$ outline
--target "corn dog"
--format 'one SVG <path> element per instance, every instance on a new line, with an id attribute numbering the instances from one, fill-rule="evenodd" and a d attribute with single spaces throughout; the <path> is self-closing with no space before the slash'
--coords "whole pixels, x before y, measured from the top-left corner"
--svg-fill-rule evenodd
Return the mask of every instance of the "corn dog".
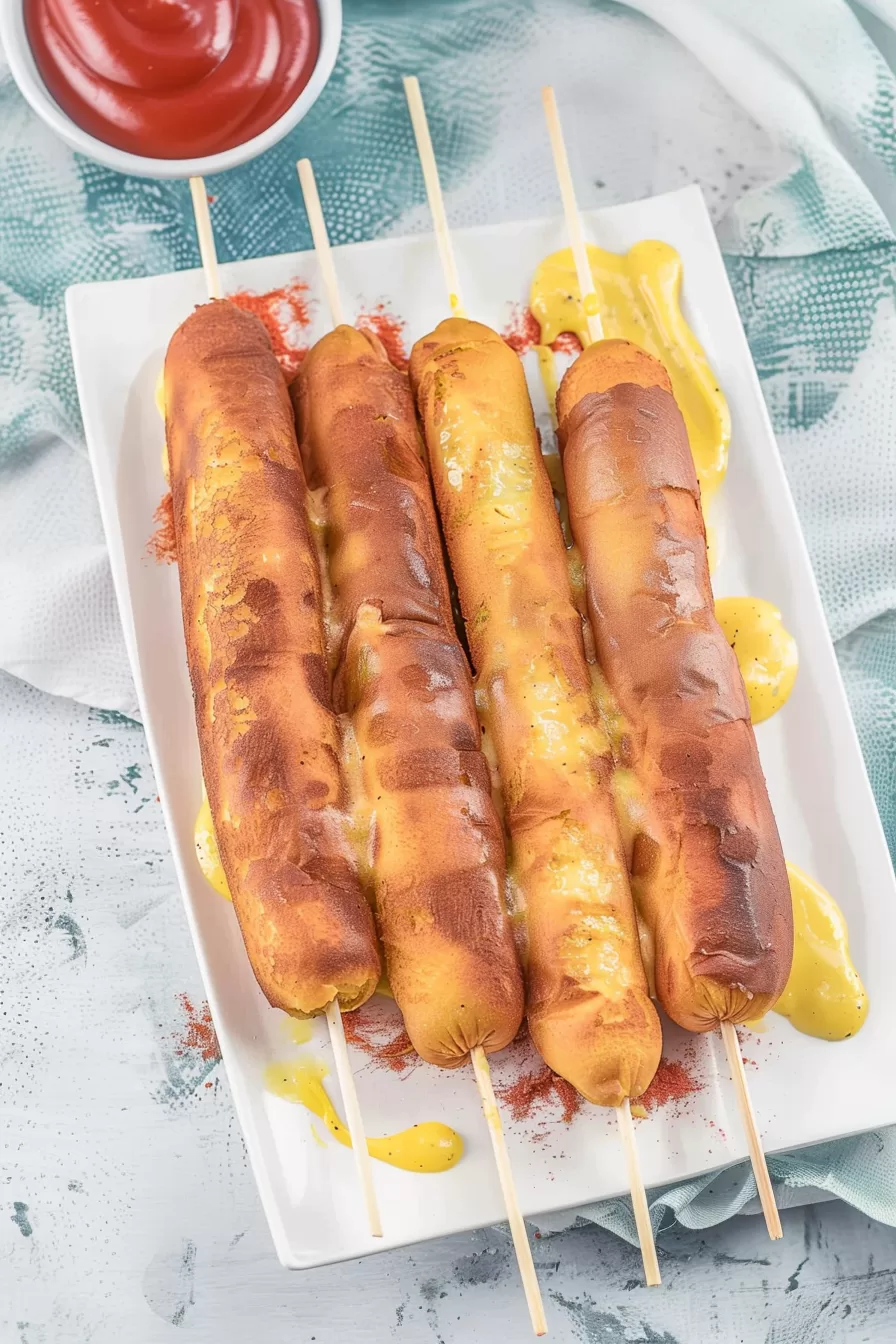
<path id="1" fill-rule="evenodd" d="M 735 656 L 715 618 L 698 484 L 685 428 L 662 363 L 629 342 L 609 339 L 589 347 L 567 371 L 558 394 L 559 435 L 573 535 L 584 560 L 588 608 L 599 660 L 629 728 L 624 750 L 645 794 L 648 822 L 633 844 L 633 891 L 654 937 L 656 990 L 666 1012 L 683 1027 L 696 1031 L 759 1017 L 774 1004 L 786 984 L 792 957 L 792 908 L 784 859 L 759 760 L 745 690 Z"/>
<path id="2" fill-rule="evenodd" d="M 495 745 L 511 842 L 511 874 L 526 943 L 528 1019 L 533 1040 L 546 1062 L 591 1101 L 614 1106 L 646 1089 L 659 1063 L 661 1041 L 659 1021 L 648 994 L 624 856 L 609 787 L 608 745 L 592 704 L 579 615 L 572 600 L 565 550 L 519 359 L 488 326 L 457 318 L 444 321 L 413 349 L 410 372 L 425 432 L 436 496 L 459 593 L 476 675 L 477 703 Z"/>
<path id="3" fill-rule="evenodd" d="M 340 325 L 311 349 L 291 387 L 305 471 L 325 525 L 326 565 L 331 586 L 329 617 L 337 706 L 350 714 L 357 743 L 362 790 L 372 811 L 371 865 L 377 918 L 391 987 L 415 1049 L 425 1060 L 448 1068 L 461 1064 L 476 1045 L 493 1052 L 507 1044 L 518 1031 L 523 1009 L 522 980 L 504 903 L 505 858 L 502 833 L 491 799 L 489 769 L 482 753 L 469 667 L 453 627 L 440 538 L 407 377 L 392 367 L 378 338 Z"/>
<path id="4" fill-rule="evenodd" d="M 262 323 L 224 300 L 199 307 L 172 336 L 165 362 L 166 430 L 185 635 L 203 772 L 224 869 L 253 971 L 270 1004 L 302 1017 L 321 1011 L 336 997 L 347 1010 L 362 1003 L 375 989 L 381 967 L 373 921 L 346 833 L 339 725 L 333 712 L 323 633 L 320 577 L 305 510 L 306 490 L 288 393 Z"/>

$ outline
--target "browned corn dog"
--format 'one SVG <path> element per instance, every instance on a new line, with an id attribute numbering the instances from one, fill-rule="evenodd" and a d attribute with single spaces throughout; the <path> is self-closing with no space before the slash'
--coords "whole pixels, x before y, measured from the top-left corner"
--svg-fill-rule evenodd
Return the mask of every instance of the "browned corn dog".
<path id="1" fill-rule="evenodd" d="M 788 978 L 792 953 L 792 908 L 786 869 L 758 755 L 746 695 L 736 658 L 715 618 L 698 484 L 684 424 L 663 365 L 633 344 L 612 339 L 590 346 L 566 372 L 557 398 L 561 446 L 572 530 L 584 560 L 589 613 L 599 659 L 629 727 L 625 751 L 644 789 L 649 821 L 633 846 L 633 884 L 638 904 L 654 935 L 656 992 L 671 1018 L 696 1032 L 761 1016 L 777 1000 Z"/>
<path id="2" fill-rule="evenodd" d="M 320 577 L 305 510 L 306 489 L 286 385 L 261 322 L 224 300 L 199 307 L 172 336 L 165 363 L 166 429 L 186 644 L 203 770 L 221 856 L 249 958 L 261 988 L 272 1004 L 300 1017 L 318 1012 L 336 997 L 346 1009 L 360 1005 L 377 987 L 380 963 L 373 920 L 347 839 L 339 728 L 331 706 L 322 621 Z"/>
<path id="3" fill-rule="evenodd" d="M 350 713 L 356 737 L 363 793 L 372 813 L 371 863 L 377 918 L 391 986 L 414 1047 L 424 1059 L 449 1068 L 461 1064 L 475 1046 L 497 1051 L 516 1035 L 523 1011 L 522 980 L 504 904 L 504 842 L 491 799 L 489 770 L 481 749 L 469 667 L 453 627 L 439 533 L 407 378 L 391 366 L 378 339 L 342 325 L 318 342 L 307 356 L 292 387 L 308 484 L 317 493 L 331 588 L 330 617 L 338 706 Z"/>
<path id="4" fill-rule="evenodd" d="M 477 681 L 477 701 L 496 748 L 511 842 L 511 870 L 527 941 L 527 1008 L 532 1039 L 548 1064 L 592 1101 L 613 1106 L 639 1094 L 649 1085 L 659 1061 L 662 1034 L 648 994 L 624 856 L 609 787 L 608 746 L 592 705 L 580 616 L 572 600 L 565 550 L 519 359 L 490 328 L 462 319 L 449 319 L 414 347 L 410 371 L 425 432 L 436 495 L 463 610 Z"/>

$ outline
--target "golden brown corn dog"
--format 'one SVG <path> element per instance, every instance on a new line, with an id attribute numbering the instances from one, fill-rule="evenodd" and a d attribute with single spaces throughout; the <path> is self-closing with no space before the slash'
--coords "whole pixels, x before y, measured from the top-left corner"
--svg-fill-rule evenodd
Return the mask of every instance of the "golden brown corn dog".
<path id="1" fill-rule="evenodd" d="M 477 702 L 496 749 L 512 846 L 511 869 L 527 940 L 527 1008 L 532 1038 L 547 1063 L 592 1101 L 613 1106 L 639 1094 L 649 1085 L 660 1059 L 660 1024 L 647 990 L 627 872 L 609 787 L 608 746 L 592 705 L 580 616 L 572 601 L 565 551 L 520 360 L 488 326 L 451 318 L 414 347 L 410 370 L 426 435 L 430 465 L 477 676 Z"/>
<path id="2" fill-rule="evenodd" d="M 625 750 L 644 790 L 649 820 L 633 849 L 633 890 L 654 937 L 656 992 L 669 1015 L 685 1028 L 698 1031 L 759 1017 L 775 1003 L 788 978 L 792 953 L 792 908 L 786 869 L 756 747 L 745 690 L 735 656 L 715 618 L 698 484 L 686 432 L 665 368 L 650 355 L 625 341 L 609 340 L 590 346 L 566 372 L 556 401 L 572 531 L 583 557 L 590 619 L 601 665 L 629 727 Z"/>
<path id="3" fill-rule="evenodd" d="M 306 491 L 287 388 L 261 322 L 227 302 L 214 301 L 197 309 L 172 336 L 165 362 L 166 429 L 185 634 L 203 771 L 221 856 L 249 958 L 260 986 L 272 1004 L 300 1017 L 318 1012 L 337 996 L 344 1009 L 360 1005 L 376 988 L 381 968 L 373 920 L 347 839 L 338 724 L 333 712 L 323 633 L 320 577 L 305 510 Z"/>
<path id="4" fill-rule="evenodd" d="M 504 903 L 505 859 L 502 832 L 493 806 L 467 660 L 454 631 L 439 532 L 407 377 L 392 367 L 378 338 L 340 325 L 312 348 L 292 385 L 306 475 L 325 523 L 325 546 L 331 589 L 330 615 L 338 707 L 350 713 L 357 742 L 362 789 L 372 813 L 371 863 L 377 918 L 391 986 L 414 1047 L 425 1060 L 448 1068 L 461 1064 L 476 1045 L 493 1052 L 508 1044 L 518 1030 L 523 1010 L 522 980 Z"/>

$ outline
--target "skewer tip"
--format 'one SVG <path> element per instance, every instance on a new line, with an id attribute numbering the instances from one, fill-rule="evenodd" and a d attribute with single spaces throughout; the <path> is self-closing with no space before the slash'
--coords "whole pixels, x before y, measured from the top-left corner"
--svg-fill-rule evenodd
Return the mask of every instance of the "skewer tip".
<path id="1" fill-rule="evenodd" d="M 542 100 L 555 170 L 562 201 L 566 225 L 575 266 L 581 301 L 584 309 L 589 344 L 602 340 L 603 333 L 598 296 L 594 291 L 594 282 L 575 194 L 575 190 L 554 89 L 549 85 L 542 87 Z"/>
<path id="2" fill-rule="evenodd" d="M 420 86 L 416 75 L 403 76 L 403 84 L 423 177 L 451 313 L 457 317 L 465 316 L 459 280 L 436 161 Z"/>
<path id="3" fill-rule="evenodd" d="M 340 1006 L 336 998 L 327 1005 L 325 1016 L 328 1024 L 336 1071 L 340 1086 L 357 1171 L 363 1194 L 371 1235 L 375 1237 L 382 1237 L 383 1231 L 373 1179 L 366 1135 L 348 1054 Z"/>
<path id="4" fill-rule="evenodd" d="M 317 260 L 326 295 L 333 327 L 341 325 L 344 320 L 342 305 L 337 277 L 323 211 L 311 162 L 307 157 L 297 161 L 297 170 Z"/>
<path id="5" fill-rule="evenodd" d="M 490 1069 L 485 1051 L 480 1045 L 471 1051 L 471 1060 L 484 1114 L 488 1127 L 506 1211 L 534 1333 L 539 1338 L 548 1332 L 542 1297 L 535 1270 L 530 1244 L 521 1212 L 512 1171 L 503 1133 L 503 1127 L 492 1084 Z"/>
<path id="6" fill-rule="evenodd" d="M 747 1081 L 740 1045 L 735 1026 L 729 1021 L 724 1021 L 719 1024 L 736 1092 L 758 1194 L 770 1238 L 776 1240 L 783 1238 L 783 1230 L 765 1155 L 763 1150 Z"/>
<path id="7" fill-rule="evenodd" d="M 189 178 L 190 188 L 202 266 L 204 271 L 209 299 L 221 299 L 221 288 L 216 251 L 210 216 L 208 198 L 204 178 L 198 175 Z"/>
<path id="8" fill-rule="evenodd" d="M 660 1286 L 661 1279 L 648 1201 L 641 1171 L 629 1098 L 626 1097 L 617 1110 L 617 1119 L 628 1171 L 633 1210 L 638 1235 L 645 1275 L 647 1286 Z"/>

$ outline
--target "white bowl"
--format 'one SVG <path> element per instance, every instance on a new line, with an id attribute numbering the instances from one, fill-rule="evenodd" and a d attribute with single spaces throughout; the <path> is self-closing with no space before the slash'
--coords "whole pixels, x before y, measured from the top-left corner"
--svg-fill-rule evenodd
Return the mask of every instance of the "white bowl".
<path id="1" fill-rule="evenodd" d="M 331 74 L 338 54 L 342 29 L 342 0 L 316 0 L 321 20 L 321 40 L 318 58 L 310 79 L 289 109 L 267 129 L 243 143 L 218 153 L 187 159 L 163 159 L 136 155 L 110 145 L 86 132 L 62 110 L 49 93 L 36 65 L 26 33 L 23 0 L 0 0 L 0 40 L 5 50 L 11 73 L 22 95 L 41 119 L 71 148 L 120 172 L 158 178 L 185 178 L 197 175 L 211 175 L 242 164 L 274 145 L 304 117 L 319 96 Z"/>

